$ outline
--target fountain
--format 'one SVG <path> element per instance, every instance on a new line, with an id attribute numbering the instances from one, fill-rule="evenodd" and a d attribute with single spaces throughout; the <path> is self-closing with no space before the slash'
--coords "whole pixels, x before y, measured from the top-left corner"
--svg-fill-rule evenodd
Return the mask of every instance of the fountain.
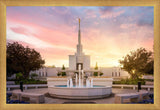
<path id="1" fill-rule="evenodd" d="M 93 87 L 93 79 L 91 79 L 91 87 Z"/>
<path id="2" fill-rule="evenodd" d="M 56 80 L 58 80 L 60 79 L 56 79 L 55 78 L 55 83 L 51 82 L 53 83 L 48 83 L 48 88 L 50 96 L 61 98 L 76 99 L 88 99 L 101 98 L 109 96 L 112 92 L 112 86 L 111 84 L 113 83 L 106 83 L 106 85 L 104 85 L 105 82 L 103 84 L 103 85 L 94 85 L 94 81 L 93 78 L 87 78 L 85 82 L 87 83 L 85 85 L 84 82 L 84 72 L 85 71 L 81 70 L 81 65 L 79 65 L 78 69 L 79 75 L 75 74 L 75 85 L 73 85 L 73 82 L 72 77 L 68 77 L 68 79 L 66 81 L 66 85 L 63 85 L 59 84 L 58 86 L 59 81 L 57 83 Z M 51 81 L 49 80 L 54 81 L 48 78 L 47 81 L 47 82 Z M 112 82 L 112 80 L 110 80 L 108 81 Z M 64 78 L 63 80 L 65 80 Z M 52 84 L 54 85 L 51 85 Z"/>
<path id="3" fill-rule="evenodd" d="M 86 79 L 86 87 L 90 87 L 90 83 L 89 79 Z"/>
<path id="4" fill-rule="evenodd" d="M 70 87 L 69 80 L 68 78 L 67 83 L 67 87 Z"/>
<path id="5" fill-rule="evenodd" d="M 72 77 L 71 79 L 70 77 L 70 87 L 73 87 Z"/>

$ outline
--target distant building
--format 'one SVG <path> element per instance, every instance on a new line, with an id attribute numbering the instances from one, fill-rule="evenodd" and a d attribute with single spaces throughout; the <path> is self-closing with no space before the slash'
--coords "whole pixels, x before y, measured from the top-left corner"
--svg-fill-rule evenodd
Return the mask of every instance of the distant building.
<path id="1" fill-rule="evenodd" d="M 129 76 L 128 72 L 122 70 L 118 67 L 102 67 L 98 69 L 100 70 L 99 71 L 103 73 L 103 76 L 106 76 L 111 77 L 115 80 L 119 80 L 123 78 L 128 78 Z M 60 67 L 54 67 L 56 68 L 49 67 L 45 67 L 38 70 L 29 72 L 31 73 L 30 74 L 30 75 L 34 73 L 38 75 L 37 78 L 38 79 L 42 80 L 46 80 L 46 77 L 57 76 L 58 72 L 64 71 L 60 69 L 62 68 Z M 90 73 L 92 72 L 88 72 L 87 76 L 88 74 L 88 76 L 92 76 L 94 75 Z M 73 75 L 72 73 L 68 73 L 67 76 L 72 75 Z M 69 68 L 64 69 L 67 71 Z M 91 70 L 94 70 L 94 68 L 91 68 Z"/>

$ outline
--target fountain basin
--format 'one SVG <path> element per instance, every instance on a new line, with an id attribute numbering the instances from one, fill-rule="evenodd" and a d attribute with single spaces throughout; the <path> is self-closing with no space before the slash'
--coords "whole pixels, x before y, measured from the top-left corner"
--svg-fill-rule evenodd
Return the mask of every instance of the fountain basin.
<path id="1" fill-rule="evenodd" d="M 74 99 L 90 99 L 101 98 L 108 97 L 112 92 L 112 87 L 110 86 L 100 86 L 96 85 L 98 86 L 88 87 L 67 87 L 63 85 L 58 85 L 56 86 L 52 86 L 48 87 L 50 96 L 55 97 L 61 98 Z"/>

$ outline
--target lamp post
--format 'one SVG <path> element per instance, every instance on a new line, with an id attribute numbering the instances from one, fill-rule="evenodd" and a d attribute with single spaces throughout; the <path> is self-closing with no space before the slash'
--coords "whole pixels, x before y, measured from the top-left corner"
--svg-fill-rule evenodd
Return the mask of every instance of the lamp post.
<path id="1" fill-rule="evenodd" d="M 141 83 L 142 82 L 138 81 L 138 93 L 139 91 L 140 89 L 141 91 Z"/>
<path id="2" fill-rule="evenodd" d="M 22 93 L 23 91 L 23 83 L 24 82 L 20 81 L 20 89 Z"/>

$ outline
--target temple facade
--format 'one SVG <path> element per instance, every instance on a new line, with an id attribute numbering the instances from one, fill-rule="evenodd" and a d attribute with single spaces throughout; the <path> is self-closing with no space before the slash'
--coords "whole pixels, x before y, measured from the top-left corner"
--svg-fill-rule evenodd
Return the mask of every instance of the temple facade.
<path id="1" fill-rule="evenodd" d="M 60 70 L 59 72 L 66 72 L 68 76 L 74 75 L 74 73 L 78 73 L 78 70 L 79 64 L 81 68 L 80 69 L 84 71 L 85 75 L 89 76 L 93 75 L 94 72 L 98 72 L 96 73 L 100 74 L 100 69 L 96 69 L 95 71 L 95 69 L 90 67 L 90 57 L 89 55 L 85 55 L 85 53 L 83 51 L 83 46 L 81 42 L 81 37 L 80 22 L 80 18 L 79 20 L 79 24 L 78 35 L 78 39 L 77 50 L 74 55 L 69 55 L 69 67 L 64 70 Z"/>
<path id="2" fill-rule="evenodd" d="M 90 56 L 89 55 L 85 55 L 83 52 L 83 47 L 81 41 L 81 37 L 80 22 L 80 18 L 79 20 L 79 24 L 78 37 L 77 52 L 76 51 L 75 55 L 69 55 L 69 70 L 78 70 L 78 65 L 81 65 L 81 69 L 86 70 L 90 70 Z"/>

